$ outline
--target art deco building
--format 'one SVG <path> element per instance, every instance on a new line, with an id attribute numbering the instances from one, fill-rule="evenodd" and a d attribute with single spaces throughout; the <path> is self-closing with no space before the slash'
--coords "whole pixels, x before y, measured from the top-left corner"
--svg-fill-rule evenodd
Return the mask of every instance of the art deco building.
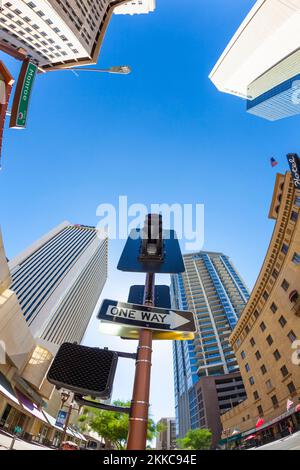
<path id="1" fill-rule="evenodd" d="M 12 279 L 11 287 L 16 294 L 20 303 L 24 317 L 34 337 L 39 338 L 40 344 L 44 344 L 46 348 L 56 353 L 59 346 L 64 342 L 81 342 L 95 307 L 107 278 L 107 257 L 108 243 L 106 239 L 100 241 L 95 228 L 64 222 L 36 242 L 22 253 L 9 262 Z"/>
<path id="2" fill-rule="evenodd" d="M 86 64 L 97 63 L 98 57 L 105 33 L 115 6 L 122 4 L 124 0 L 33 0 L 2 0 L 0 14 L 0 35 L 1 49 L 5 51 L 5 46 L 12 51 L 21 51 L 44 70 L 67 67 Z"/>
<path id="3" fill-rule="evenodd" d="M 239 429 L 244 437 L 257 432 L 255 427 L 259 418 L 264 419 L 264 424 L 260 429 L 261 433 L 269 434 L 269 438 L 282 436 L 287 426 L 287 419 L 293 420 L 295 428 L 300 424 L 299 408 L 300 398 L 300 362 L 299 353 L 300 347 L 295 341 L 300 339 L 300 221 L 299 217 L 300 195 L 295 187 L 290 173 L 277 175 L 269 217 L 276 222 L 268 250 L 258 278 L 249 300 L 238 322 L 229 339 L 236 356 L 247 393 L 247 400 L 222 416 L 223 428 L 225 432 Z"/>
<path id="4" fill-rule="evenodd" d="M 194 340 L 173 343 L 174 372 L 175 382 L 175 397 L 177 428 L 178 437 L 183 437 L 190 428 L 207 427 L 207 414 L 205 410 L 205 403 L 198 400 L 199 396 L 196 387 L 201 378 L 231 374 L 230 379 L 234 392 L 230 402 L 230 394 L 226 396 L 226 387 L 218 410 L 219 414 L 239 402 L 243 397 L 243 389 L 237 388 L 241 382 L 240 377 L 233 375 L 238 372 L 238 367 L 234 352 L 228 340 L 249 297 L 249 293 L 243 281 L 229 258 L 221 253 L 203 252 L 184 255 L 185 273 L 172 276 L 171 290 L 172 294 L 172 304 L 174 308 L 195 311 L 198 331 Z"/>

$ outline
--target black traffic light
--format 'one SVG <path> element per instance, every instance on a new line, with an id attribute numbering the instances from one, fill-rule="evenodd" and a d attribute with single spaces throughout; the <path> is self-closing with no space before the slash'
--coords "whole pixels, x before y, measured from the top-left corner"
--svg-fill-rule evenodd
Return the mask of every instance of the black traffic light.
<path id="1" fill-rule="evenodd" d="M 118 353 L 104 349 L 88 347 L 70 343 L 63 343 L 56 356 L 48 373 L 47 380 L 58 388 L 63 388 L 85 396 L 98 397 L 104 399 L 108 399 L 111 397 L 113 385 L 118 359 Z"/>
<path id="2" fill-rule="evenodd" d="M 158 214 L 148 214 L 146 217 L 144 227 L 142 233 L 142 237 L 139 260 L 143 261 L 148 260 L 162 262 L 164 257 L 163 244 L 162 215 Z"/>

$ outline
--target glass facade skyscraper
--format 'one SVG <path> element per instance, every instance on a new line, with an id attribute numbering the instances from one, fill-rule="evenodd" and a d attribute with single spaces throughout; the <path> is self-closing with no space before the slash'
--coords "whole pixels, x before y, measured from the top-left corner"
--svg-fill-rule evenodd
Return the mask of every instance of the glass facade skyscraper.
<path id="1" fill-rule="evenodd" d="M 64 222 L 43 237 L 9 263 L 12 279 L 11 287 L 17 296 L 25 319 L 33 335 L 51 351 L 55 353 L 59 345 L 65 342 L 76 342 L 80 343 L 82 339 L 107 278 L 108 239 L 98 240 L 96 228 Z"/>
<path id="2" fill-rule="evenodd" d="M 196 406 L 196 398 L 194 385 L 205 376 L 218 376 L 238 371 L 237 361 L 228 339 L 249 297 L 249 292 L 244 282 L 228 257 L 221 253 L 207 252 L 183 255 L 186 271 L 181 274 L 172 275 L 171 280 L 172 307 L 185 310 L 192 310 L 196 313 L 198 330 L 194 340 L 180 342 L 175 341 L 173 345 L 175 392 L 177 431 L 178 437 L 183 437 L 190 428 L 200 427 L 198 422 L 199 418 L 195 410 Z"/>

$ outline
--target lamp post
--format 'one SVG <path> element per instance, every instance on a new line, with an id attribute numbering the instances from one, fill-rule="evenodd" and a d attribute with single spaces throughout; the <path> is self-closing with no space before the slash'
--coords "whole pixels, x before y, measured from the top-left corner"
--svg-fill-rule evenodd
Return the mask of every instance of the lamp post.
<path id="1" fill-rule="evenodd" d="M 63 431 L 60 448 L 62 448 L 62 445 L 65 440 L 69 423 L 73 407 L 73 403 L 71 403 L 69 407 L 68 412 L 64 426 Z M 63 390 L 61 393 L 61 398 L 62 406 L 61 404 L 62 410 L 71 396 L 70 392 Z"/>
<path id="2" fill-rule="evenodd" d="M 130 74 L 132 70 L 130 66 L 126 65 L 122 65 L 124 66 L 113 66 L 107 69 L 92 68 L 80 67 L 72 67 L 64 69 L 59 69 L 62 70 L 67 71 L 71 71 L 76 73 L 81 72 L 102 73 L 116 74 L 121 75 L 126 75 Z"/>
<path id="3" fill-rule="evenodd" d="M 68 411 L 66 419 L 64 426 L 63 433 L 61 440 L 60 448 L 62 448 L 63 442 L 65 441 L 71 416 L 73 411 L 76 411 L 79 415 L 82 406 L 78 406 L 78 408 L 75 408 L 75 404 L 72 398 L 72 400 L 68 408 Z M 64 390 L 60 393 L 61 397 L 62 405 L 61 404 L 62 410 L 66 405 L 67 401 L 69 400 L 71 396 L 71 392 L 67 391 L 68 390 Z"/>

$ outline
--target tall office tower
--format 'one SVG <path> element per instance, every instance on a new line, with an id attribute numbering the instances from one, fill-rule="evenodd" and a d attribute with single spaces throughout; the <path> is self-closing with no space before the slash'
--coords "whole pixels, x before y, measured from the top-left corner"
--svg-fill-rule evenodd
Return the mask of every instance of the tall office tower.
<path id="1" fill-rule="evenodd" d="M 123 0 L 82 0 L 78 1 L 58 0 L 2 0 L 0 12 L 0 49 L 12 54 L 25 50 L 25 55 L 45 70 L 52 68 L 61 68 L 91 63 L 96 63 L 105 33 L 115 6 L 121 4 Z"/>
<path id="2" fill-rule="evenodd" d="M 137 14 L 147 14 L 154 11 L 156 7 L 156 0 L 131 0 L 121 5 L 116 7 L 114 11 L 115 14 L 128 14 L 132 15 Z"/>
<path id="3" fill-rule="evenodd" d="M 199 423 L 201 417 L 196 414 L 197 403 L 195 397 L 195 387 L 201 377 L 216 376 L 238 372 L 238 365 L 233 351 L 228 339 L 238 320 L 239 316 L 249 297 L 249 293 L 243 281 L 228 257 L 221 253 L 203 252 L 185 255 L 184 260 L 186 271 L 181 274 L 172 275 L 171 280 L 172 308 L 194 311 L 197 317 L 198 331 L 193 341 L 173 342 L 175 393 L 177 429 L 178 437 L 183 437 L 190 428 L 201 427 Z"/>
<path id="4" fill-rule="evenodd" d="M 108 241 L 105 239 L 100 241 L 95 228 L 86 226 L 74 225 L 64 222 L 40 239 L 9 263 L 13 282 L 11 288 L 17 295 L 25 318 L 34 337 L 39 338 L 39 342 L 52 352 L 56 352 L 59 345 L 64 342 L 81 342 L 96 304 L 98 300 L 107 278 Z"/>

